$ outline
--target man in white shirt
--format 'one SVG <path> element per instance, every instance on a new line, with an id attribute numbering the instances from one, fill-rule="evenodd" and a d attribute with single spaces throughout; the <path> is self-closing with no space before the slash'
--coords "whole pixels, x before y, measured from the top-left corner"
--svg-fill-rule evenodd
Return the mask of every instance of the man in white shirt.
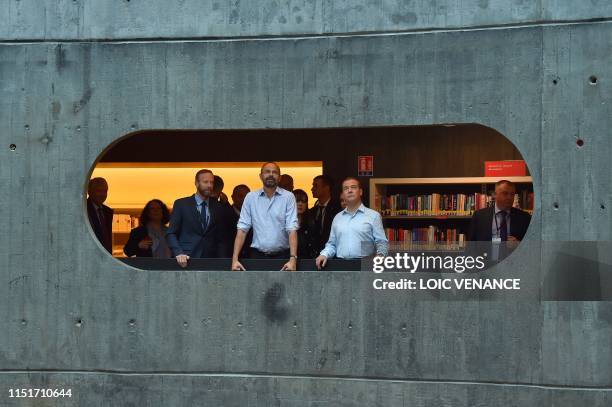
<path id="1" fill-rule="evenodd" d="M 334 257 L 348 259 L 363 258 L 374 254 L 386 257 L 388 248 L 388 241 L 385 235 L 381 217 L 378 212 L 368 208 L 362 203 L 362 197 L 363 191 L 359 180 L 350 176 L 342 182 L 343 194 L 347 207 L 335 216 L 332 223 L 330 237 L 325 247 L 315 261 L 316 265 L 319 270 L 326 265 L 328 258 Z"/>

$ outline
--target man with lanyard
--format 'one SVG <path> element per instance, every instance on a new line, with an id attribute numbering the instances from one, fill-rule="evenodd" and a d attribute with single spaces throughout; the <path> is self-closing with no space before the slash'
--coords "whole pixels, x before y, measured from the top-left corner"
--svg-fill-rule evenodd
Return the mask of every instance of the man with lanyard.
<path id="1" fill-rule="evenodd" d="M 505 245 L 512 250 L 524 237 L 526 233 L 531 219 L 531 215 L 524 211 L 513 207 L 514 199 L 516 192 L 516 188 L 514 184 L 507 180 L 500 180 L 495 185 L 495 205 L 490 207 L 479 210 L 474 213 L 471 220 L 468 236 L 469 241 L 493 242 L 491 260 L 498 260 L 500 256 L 498 255 L 500 246 Z"/>
<path id="2" fill-rule="evenodd" d="M 260 169 L 260 178 L 263 184 L 263 188 L 248 193 L 244 200 L 240 214 L 234 246 L 232 261 L 232 271 L 242 271 L 246 270 L 239 260 L 239 255 L 242 249 L 248 231 L 252 228 L 254 232 L 250 253 L 251 258 L 283 259 L 288 258 L 288 262 L 280 270 L 295 271 L 297 263 L 297 237 L 298 221 L 295 197 L 292 193 L 278 187 L 280 176 L 280 167 L 274 162 L 266 162 Z"/>

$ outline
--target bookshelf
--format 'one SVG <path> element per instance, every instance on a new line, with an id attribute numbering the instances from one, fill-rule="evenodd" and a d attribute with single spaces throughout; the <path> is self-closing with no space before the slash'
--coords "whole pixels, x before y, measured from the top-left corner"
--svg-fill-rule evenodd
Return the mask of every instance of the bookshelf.
<path id="1" fill-rule="evenodd" d="M 469 227 L 469 222 L 474 211 L 494 204 L 492 193 L 499 177 L 448 177 L 444 178 L 370 178 L 369 199 L 371 207 L 381 213 L 386 233 L 391 247 L 400 250 L 410 250 L 418 248 L 431 248 L 431 250 L 448 249 L 455 250 L 465 247 L 465 236 Z M 531 213 L 533 209 L 533 185 L 531 176 L 504 177 L 514 183 L 517 189 L 514 206 L 518 207 Z"/>
<path id="2" fill-rule="evenodd" d="M 112 232 L 112 255 L 115 257 L 126 257 L 123 251 L 123 246 L 127 243 L 131 229 L 137 227 L 141 209 L 131 208 L 115 208 L 114 210 Z"/>

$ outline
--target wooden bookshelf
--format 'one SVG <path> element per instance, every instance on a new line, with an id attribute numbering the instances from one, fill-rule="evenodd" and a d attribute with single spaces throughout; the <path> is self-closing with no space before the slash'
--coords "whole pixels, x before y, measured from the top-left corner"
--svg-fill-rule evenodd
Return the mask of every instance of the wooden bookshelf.
<path id="1" fill-rule="evenodd" d="M 486 192 L 486 187 L 496 183 L 500 179 L 495 177 L 446 177 L 444 178 L 371 178 L 369 185 L 369 201 L 372 208 L 376 200 L 376 195 L 382 196 L 386 196 L 386 186 L 391 185 L 455 185 L 482 185 L 481 191 Z M 504 178 L 516 184 L 532 184 L 532 176 L 522 176 L 520 177 L 508 177 Z M 381 208 L 373 208 L 378 210 Z M 469 218 L 471 216 L 464 216 Z"/>
<path id="2" fill-rule="evenodd" d="M 441 231 L 455 230 L 453 235 L 465 234 L 472 215 L 472 209 L 466 209 L 471 201 L 460 201 L 466 206 L 457 213 L 449 213 L 447 209 L 438 214 L 439 208 L 422 211 L 406 210 L 406 206 L 399 205 L 401 209 L 389 209 L 388 200 L 386 205 L 387 209 L 384 214 L 381 207 L 382 200 L 389 196 L 396 195 L 402 195 L 404 200 L 393 201 L 395 205 L 399 202 L 406 203 L 406 197 L 433 195 L 437 195 L 438 202 L 432 198 L 429 203 L 441 202 L 440 197 L 459 194 L 464 196 L 479 195 L 481 200 L 491 201 L 490 192 L 499 178 L 495 177 L 448 177 L 444 178 L 371 178 L 369 186 L 369 200 L 371 208 L 381 213 L 385 229 L 391 229 L 407 231 L 434 227 Z M 528 193 L 533 192 L 532 177 L 527 176 L 519 177 L 503 177 L 517 185 L 517 194 L 524 194 L 523 199 Z M 434 247 L 455 246 L 459 243 L 451 240 L 450 242 L 444 241 L 424 242 Z M 391 242 L 397 246 L 409 246 L 423 243 L 423 241 L 402 241 L 395 240 Z M 420 212 L 417 214 L 409 214 L 405 212 Z"/>
<path id="3" fill-rule="evenodd" d="M 123 251 L 123 246 L 127 243 L 131 230 L 137 223 L 137 219 L 139 216 L 142 208 L 118 207 L 120 208 L 114 208 L 113 224 L 112 239 L 113 257 L 126 257 Z M 119 225 L 115 222 L 119 216 L 126 218 L 128 216 L 132 218 L 132 224 L 128 226 L 126 223 Z"/>

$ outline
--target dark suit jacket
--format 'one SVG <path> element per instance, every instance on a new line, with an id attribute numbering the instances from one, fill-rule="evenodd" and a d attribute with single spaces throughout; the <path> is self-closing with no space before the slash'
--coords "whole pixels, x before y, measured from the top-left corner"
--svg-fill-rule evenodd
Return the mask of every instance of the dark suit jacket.
<path id="1" fill-rule="evenodd" d="M 113 210 L 107 206 L 102 205 L 102 209 L 104 217 L 104 222 L 100 223 L 99 218 L 94 205 L 88 197 L 87 202 L 87 209 L 89 221 L 96 236 L 108 252 L 112 254 L 112 232 Z"/>
<path id="2" fill-rule="evenodd" d="M 131 230 L 128 240 L 123 249 L 125 254 L 129 257 L 133 256 L 140 257 L 152 257 L 152 249 L 142 249 L 138 247 L 138 243 L 144 239 L 148 235 L 147 226 L 140 226 Z"/>
<path id="3" fill-rule="evenodd" d="M 230 221 L 228 227 L 231 242 L 230 246 L 232 251 L 229 257 L 233 256 L 233 247 L 235 239 L 237 232 L 237 225 L 239 218 L 239 213 L 238 215 L 232 206 L 230 207 Z M 252 243 L 253 233 L 253 227 L 248 232 L 245 239 L 242 249 L 239 255 L 239 258 L 249 258 L 250 247 Z"/>
<path id="4" fill-rule="evenodd" d="M 299 226 L 298 233 L 298 258 L 316 258 L 319 254 L 319 253 L 314 246 L 313 237 L 313 232 L 314 222 L 310 219 L 310 215 L 308 210 L 303 216 Z"/>
<path id="5" fill-rule="evenodd" d="M 317 213 L 317 206 L 316 204 L 308 210 L 308 216 L 310 220 L 312 228 L 312 246 L 317 254 L 324 248 L 329 238 L 331 230 L 331 226 L 334 216 L 342 210 L 339 201 L 331 199 L 327 205 L 323 222 L 323 228 L 315 221 Z"/>
<path id="6" fill-rule="evenodd" d="M 478 210 L 473 214 L 470 224 L 469 232 L 467 238 L 470 241 L 486 241 L 490 242 L 492 239 L 492 225 L 495 208 L 491 207 Z M 524 211 L 513 207 L 510 211 L 510 231 L 509 235 L 513 236 L 520 240 L 523 240 L 529 225 L 531 219 L 531 215 Z"/>
<path id="7" fill-rule="evenodd" d="M 209 199 L 209 209 L 210 217 L 207 229 L 203 230 L 194 195 L 179 199 L 174 202 L 170 223 L 166 233 L 166 239 L 174 257 L 180 254 L 185 254 L 195 258 L 223 257 L 228 252 L 227 245 L 226 216 L 226 211 L 222 208 L 220 203 L 214 199 Z"/>

